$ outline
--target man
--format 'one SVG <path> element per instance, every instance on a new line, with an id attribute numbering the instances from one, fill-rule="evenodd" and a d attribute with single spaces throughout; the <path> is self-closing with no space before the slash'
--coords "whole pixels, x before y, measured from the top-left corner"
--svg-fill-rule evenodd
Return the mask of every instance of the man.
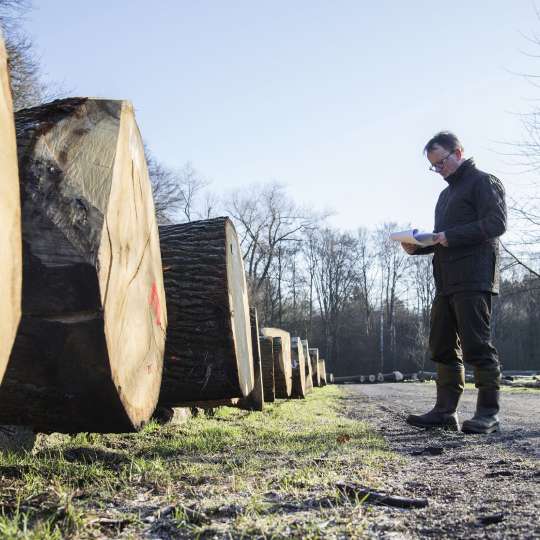
<path id="1" fill-rule="evenodd" d="M 498 178 L 477 169 L 473 160 L 463 158 L 463 147 L 455 135 L 449 132 L 440 132 L 426 144 L 424 151 L 431 165 L 430 169 L 442 176 L 448 185 L 440 194 L 435 211 L 435 246 L 423 248 L 410 244 L 402 244 L 403 249 L 410 255 L 433 253 L 433 270 L 437 292 L 432 305 L 429 343 L 431 355 L 437 366 L 436 401 L 434 408 L 426 414 L 408 416 L 407 423 L 424 428 L 437 427 L 459 430 L 457 406 L 464 387 L 464 361 L 473 366 L 478 391 L 476 411 L 473 418 L 463 423 L 462 430 L 467 433 L 490 433 L 499 430 L 499 408 L 500 369 L 497 352 L 491 342 L 490 324 L 492 295 L 497 294 L 499 285 L 499 236 L 506 231 L 506 209 L 504 188 Z"/>

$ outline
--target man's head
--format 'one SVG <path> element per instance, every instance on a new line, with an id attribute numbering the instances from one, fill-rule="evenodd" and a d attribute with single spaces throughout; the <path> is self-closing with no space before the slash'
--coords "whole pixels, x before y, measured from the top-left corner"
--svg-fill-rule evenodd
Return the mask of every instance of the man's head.
<path id="1" fill-rule="evenodd" d="M 424 148 L 424 152 L 431 165 L 430 170 L 438 173 L 444 178 L 446 178 L 457 170 L 464 160 L 463 155 L 464 150 L 462 145 L 456 136 L 452 132 L 444 131 L 438 133 L 430 139 Z"/>

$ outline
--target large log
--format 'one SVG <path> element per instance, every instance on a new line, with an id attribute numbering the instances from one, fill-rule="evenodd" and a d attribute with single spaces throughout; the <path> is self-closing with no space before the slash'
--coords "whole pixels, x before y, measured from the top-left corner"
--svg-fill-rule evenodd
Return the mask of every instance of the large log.
<path id="1" fill-rule="evenodd" d="M 7 65 L 7 55 L 2 37 L 0 32 L 0 169 L 2 173 L 2 180 L 0 184 L 0 298 L 2 315 L 0 319 L 0 382 L 4 374 L 15 337 L 21 314 L 21 282 L 22 278 L 20 200 L 19 177 L 18 172 L 16 142 L 10 84 Z"/>
<path id="2" fill-rule="evenodd" d="M 269 403 L 275 401 L 274 365 L 274 356 L 273 339 L 272 337 L 260 336 L 259 343 L 261 354 L 261 362 L 263 382 L 263 393 L 265 402 Z"/>
<path id="3" fill-rule="evenodd" d="M 286 398 L 290 397 L 292 388 L 291 344 L 290 334 L 283 330 L 275 328 L 266 327 L 261 330 L 262 336 L 273 337 L 274 363 L 275 398 Z"/>
<path id="4" fill-rule="evenodd" d="M 319 348 L 310 348 L 309 350 L 312 369 L 313 386 L 317 387 L 321 386 L 319 366 Z"/>
<path id="5" fill-rule="evenodd" d="M 306 394 L 305 359 L 304 360 L 302 340 L 298 337 L 293 337 L 291 340 L 291 355 L 292 377 L 292 385 L 291 398 L 297 398 L 301 399 L 305 398 Z"/>
<path id="6" fill-rule="evenodd" d="M 392 371 L 394 372 L 387 373 L 383 373 L 383 381 L 386 382 L 400 382 L 404 380 L 404 377 L 402 373 L 398 371 Z"/>
<path id="7" fill-rule="evenodd" d="M 153 414 L 159 393 L 167 319 L 157 225 L 142 141 L 130 102 L 72 97 L 16 113 L 16 124 L 20 175 L 23 246 L 23 296 L 21 321 L 0 394 L 0 423 L 31 425 L 38 431 L 76 432 L 80 431 L 125 432 L 141 428 Z"/>
<path id="8" fill-rule="evenodd" d="M 249 310 L 251 330 L 251 338 L 253 355 L 254 385 L 252 390 L 247 397 L 240 400 L 239 407 L 247 410 L 262 411 L 264 407 L 265 398 L 264 394 L 262 374 L 261 353 L 259 342 L 259 328 L 257 312 L 256 308 L 250 306 Z"/>
<path id="9" fill-rule="evenodd" d="M 303 352 L 305 367 L 305 381 L 306 393 L 309 392 L 313 389 L 313 379 L 312 366 L 309 351 L 309 345 L 308 340 L 302 340 Z"/>
<path id="10" fill-rule="evenodd" d="M 320 358 L 318 362 L 320 377 L 320 384 L 321 386 L 325 386 L 327 384 L 326 373 L 325 360 Z"/>
<path id="11" fill-rule="evenodd" d="M 160 236 L 169 324 L 166 343 L 163 376 L 159 405 L 173 407 L 193 401 L 219 400 L 246 397 L 254 387 L 253 353 L 246 282 L 241 250 L 236 232 L 230 219 L 225 217 L 160 227 Z"/>

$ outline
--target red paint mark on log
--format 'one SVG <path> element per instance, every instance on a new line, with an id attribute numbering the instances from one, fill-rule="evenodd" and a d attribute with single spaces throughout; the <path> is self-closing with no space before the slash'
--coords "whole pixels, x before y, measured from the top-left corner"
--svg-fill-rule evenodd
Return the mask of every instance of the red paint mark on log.
<path id="1" fill-rule="evenodd" d="M 160 307 L 160 303 L 159 296 L 157 290 L 157 285 L 155 281 L 152 285 L 149 301 L 150 306 L 153 310 L 157 325 L 161 326 Z"/>

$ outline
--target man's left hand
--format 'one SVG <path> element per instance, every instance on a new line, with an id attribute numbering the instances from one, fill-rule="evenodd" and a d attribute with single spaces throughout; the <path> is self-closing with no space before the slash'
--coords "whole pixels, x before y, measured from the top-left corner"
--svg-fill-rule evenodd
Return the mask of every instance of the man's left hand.
<path id="1" fill-rule="evenodd" d="M 435 241 L 440 244 L 444 246 L 444 247 L 448 247 L 448 242 L 446 237 L 445 232 L 438 232 L 440 233 L 436 233 Z"/>

